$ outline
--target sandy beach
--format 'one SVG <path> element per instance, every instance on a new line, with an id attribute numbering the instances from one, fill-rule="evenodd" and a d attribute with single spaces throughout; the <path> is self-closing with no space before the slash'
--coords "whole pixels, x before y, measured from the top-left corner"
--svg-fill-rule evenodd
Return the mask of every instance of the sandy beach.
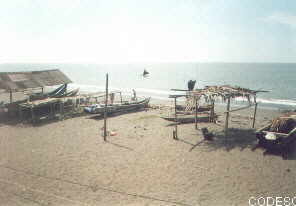
<path id="1" fill-rule="evenodd" d="M 158 117 L 169 112 L 167 108 L 155 108 L 108 118 L 109 129 L 117 134 L 109 137 L 106 143 L 101 135 L 103 120 L 90 116 L 83 116 L 70 119 L 33 126 L 29 124 L 25 124 L 9 122 L 2 123 L 0 129 L 0 203 L 5 206 L 20 205 L 127 205 L 143 205 L 147 206 L 158 205 L 248 205 L 249 197 L 288 196 L 295 196 L 296 180 L 295 181 L 296 169 L 295 154 L 290 154 L 286 161 L 279 155 L 263 155 L 264 149 L 251 150 L 256 144 L 256 140 L 247 111 L 232 117 L 230 123 L 232 129 L 226 143 L 223 134 L 224 115 L 218 118 L 221 125 L 210 123 L 198 123 L 199 130 L 195 130 L 194 124 L 179 125 L 179 140 L 172 139 L 173 127 L 167 125 L 171 123 Z M 260 127 L 279 114 L 276 110 L 264 110 L 259 107 L 256 128 Z M 200 128 L 205 127 L 215 134 L 214 141 L 210 142 L 203 141 Z M 219 107 L 219 112 L 226 108 Z"/>

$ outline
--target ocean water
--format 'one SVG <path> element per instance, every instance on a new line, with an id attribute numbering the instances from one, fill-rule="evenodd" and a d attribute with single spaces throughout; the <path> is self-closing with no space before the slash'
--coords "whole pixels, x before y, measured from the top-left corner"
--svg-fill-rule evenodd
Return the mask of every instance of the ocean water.
<path id="1" fill-rule="evenodd" d="M 173 88 L 180 89 L 186 89 L 188 80 L 192 79 L 197 81 L 196 87 L 201 88 L 207 85 L 222 85 L 226 84 L 254 89 L 260 89 L 271 91 L 267 93 L 259 93 L 258 98 L 262 105 L 268 107 L 294 109 L 296 108 L 296 63 L 157 63 L 145 64 L 124 64 L 120 65 L 102 64 L 0 64 L 0 72 L 24 71 L 54 69 L 59 69 L 69 76 L 74 83 L 70 86 L 74 88 L 80 87 L 81 91 L 86 92 L 93 92 L 104 91 L 105 83 L 105 74 L 109 73 L 109 85 L 112 90 L 121 90 L 127 94 L 131 94 L 133 89 L 137 90 L 137 95 L 142 96 L 150 96 L 155 99 L 168 99 L 168 95 L 174 93 L 169 90 Z M 143 78 L 142 75 L 144 69 L 150 72 L 149 78 Z"/>

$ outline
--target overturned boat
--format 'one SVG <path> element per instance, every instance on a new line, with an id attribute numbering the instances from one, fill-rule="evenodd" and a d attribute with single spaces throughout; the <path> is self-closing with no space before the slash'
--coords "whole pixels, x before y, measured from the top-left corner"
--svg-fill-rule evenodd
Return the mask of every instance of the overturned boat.
<path id="1" fill-rule="evenodd" d="M 65 93 L 67 89 L 67 84 L 63 84 L 65 85 L 62 85 L 53 91 L 52 92 L 44 93 L 35 93 L 29 96 L 29 100 L 32 101 L 40 100 L 48 98 L 53 98 L 58 97 L 64 94 L 65 94 Z"/>
<path id="2" fill-rule="evenodd" d="M 127 112 L 139 110 L 147 107 L 149 103 L 150 99 L 150 96 L 149 98 L 145 98 L 141 100 L 135 101 L 125 101 L 118 103 L 108 104 L 107 107 L 107 112 L 108 114 L 112 113 L 123 112 Z M 93 104 L 95 105 L 88 106 L 84 108 L 84 110 L 86 113 L 97 114 L 103 114 L 105 111 L 105 104 Z"/>

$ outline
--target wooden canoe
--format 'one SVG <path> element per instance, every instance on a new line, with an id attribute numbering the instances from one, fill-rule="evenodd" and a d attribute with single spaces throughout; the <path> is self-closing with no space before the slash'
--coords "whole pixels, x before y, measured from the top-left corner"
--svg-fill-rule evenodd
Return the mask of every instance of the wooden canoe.
<path id="1" fill-rule="evenodd" d="M 146 98 L 144 99 L 139 101 L 135 101 L 119 103 L 111 104 L 107 106 L 107 110 L 108 114 L 112 113 L 121 112 L 127 112 L 142 109 L 148 106 L 148 104 L 150 100 L 150 98 Z M 87 107 L 85 107 L 84 111 L 88 113 L 97 114 L 103 114 L 105 110 L 105 108 L 104 104 L 97 104 Z"/>
<path id="2" fill-rule="evenodd" d="M 177 118 L 177 122 L 182 123 L 194 123 L 195 121 L 195 115 L 178 115 Z M 198 122 L 209 122 L 210 120 L 209 114 L 203 113 L 205 114 L 198 114 L 197 119 Z M 173 116 L 162 116 L 160 117 L 168 121 L 172 121 L 175 122 L 175 117 Z M 215 118 L 217 118 L 217 115 L 215 115 Z"/>

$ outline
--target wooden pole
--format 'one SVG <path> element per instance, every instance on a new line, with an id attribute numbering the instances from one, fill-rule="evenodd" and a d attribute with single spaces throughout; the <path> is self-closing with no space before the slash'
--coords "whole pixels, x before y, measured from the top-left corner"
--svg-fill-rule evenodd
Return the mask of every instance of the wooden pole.
<path id="1" fill-rule="evenodd" d="M 108 72 L 106 75 L 106 92 L 105 101 L 104 116 L 104 141 L 107 141 L 107 112 L 108 96 Z"/>
<path id="2" fill-rule="evenodd" d="M 212 100 L 212 110 L 211 108 L 212 116 L 212 122 L 216 122 L 215 119 L 215 102 L 216 101 Z"/>
<path id="3" fill-rule="evenodd" d="M 10 90 L 10 103 L 14 102 L 13 101 L 12 90 Z"/>
<path id="4" fill-rule="evenodd" d="M 197 126 L 197 121 L 198 109 L 198 105 L 197 101 L 198 103 L 197 98 L 195 98 L 195 129 L 197 130 L 198 129 Z"/>
<path id="5" fill-rule="evenodd" d="M 44 87 L 42 87 L 42 94 L 44 94 Z"/>
<path id="6" fill-rule="evenodd" d="M 230 106 L 230 97 L 228 97 L 227 102 L 227 110 L 225 124 L 224 133 L 225 131 L 225 139 L 227 136 L 228 124 L 229 118 L 230 112 L 229 114 Z"/>
<path id="7" fill-rule="evenodd" d="M 174 133 L 173 138 L 177 140 L 178 138 L 178 132 L 177 134 L 178 130 L 178 126 L 177 128 L 178 124 L 177 119 L 177 99 L 175 96 L 174 100 L 175 110 L 175 129 L 173 135 Z"/>
<path id="8" fill-rule="evenodd" d="M 121 105 L 123 101 L 122 98 L 122 92 L 120 92 L 120 95 Z"/>
<path id="9" fill-rule="evenodd" d="M 257 110 L 257 104 L 259 103 L 256 102 L 256 98 L 254 98 L 255 102 L 255 107 L 253 119 L 252 128 L 254 128 L 255 127 L 255 123 Z"/>

